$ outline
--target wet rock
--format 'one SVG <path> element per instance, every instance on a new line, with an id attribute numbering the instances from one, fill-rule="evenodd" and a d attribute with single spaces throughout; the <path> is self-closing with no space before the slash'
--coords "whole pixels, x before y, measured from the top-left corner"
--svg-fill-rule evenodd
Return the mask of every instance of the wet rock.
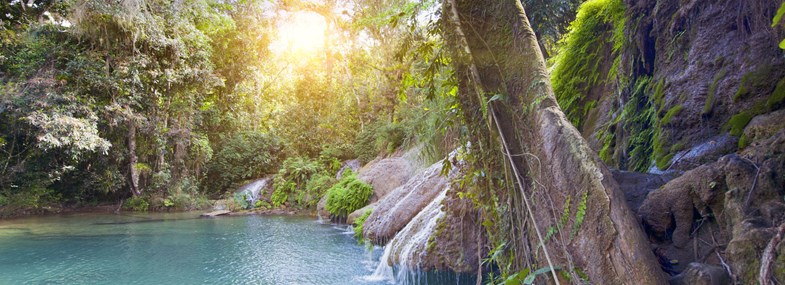
<path id="1" fill-rule="evenodd" d="M 692 169 L 700 165 L 714 162 L 722 156 L 729 153 L 736 151 L 738 147 L 738 138 L 726 133 L 710 138 L 686 150 L 676 153 L 673 157 L 669 169 L 676 170 L 685 170 Z"/>
<path id="2" fill-rule="evenodd" d="M 365 214 L 366 211 L 373 211 L 375 208 L 377 203 L 373 203 L 368 205 L 349 214 L 346 221 L 348 225 L 349 224 L 352 225 L 356 219 Z"/>
<path id="3" fill-rule="evenodd" d="M 460 198 L 455 188 L 451 188 L 442 202 L 441 210 L 445 213 L 443 217 L 438 223 L 435 230 L 429 238 L 425 254 L 421 259 L 421 266 L 427 270 L 432 269 L 441 270 L 448 269 L 455 272 L 468 273 L 477 272 L 482 258 L 486 256 L 489 248 L 486 233 L 481 221 L 478 210 L 473 207 L 471 200 Z"/>
<path id="4" fill-rule="evenodd" d="M 442 168 L 442 163 L 437 163 L 419 173 L 403 185 L 397 188 L 380 200 L 377 204 L 373 213 L 369 216 L 364 225 L 364 236 L 376 244 L 383 244 L 390 240 L 402 229 L 427 205 L 440 193 L 449 185 L 447 178 L 440 175 Z"/>

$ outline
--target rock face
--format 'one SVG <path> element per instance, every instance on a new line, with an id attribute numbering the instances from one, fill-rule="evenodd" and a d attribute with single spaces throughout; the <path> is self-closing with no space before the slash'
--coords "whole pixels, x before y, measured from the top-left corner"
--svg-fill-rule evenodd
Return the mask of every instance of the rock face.
<path id="1" fill-rule="evenodd" d="M 675 175 L 671 174 L 663 174 L 665 175 L 631 172 L 627 171 L 611 170 L 614 179 L 618 182 L 620 188 L 624 194 L 627 203 L 633 211 L 637 213 L 642 203 L 650 192 L 656 190 L 667 182 L 673 179 Z"/>
<path id="2" fill-rule="evenodd" d="M 412 177 L 415 168 L 409 160 L 401 157 L 392 157 L 369 163 L 360 169 L 358 175 L 359 179 L 373 186 L 374 192 L 370 199 L 371 203 L 380 200 L 394 189 L 405 183 Z"/>
<path id="3" fill-rule="evenodd" d="M 420 256 L 420 265 L 427 270 L 440 270 L 449 269 L 456 272 L 465 273 L 471 273 L 478 272 L 481 260 L 487 256 L 489 247 L 485 229 L 482 225 L 479 212 L 469 199 L 461 199 L 456 188 L 452 187 L 445 193 L 445 197 L 441 203 L 441 211 L 445 213 L 438 223 L 425 248 L 427 253 Z"/>
<path id="4" fill-rule="evenodd" d="M 757 141 L 741 152 L 724 156 L 715 162 L 691 170 L 649 194 L 640 209 L 639 213 L 650 234 L 658 240 L 655 244 L 660 255 L 667 260 L 679 260 L 683 265 L 691 261 L 704 262 L 715 265 L 721 265 L 720 256 L 728 263 L 733 273 L 734 282 L 752 284 L 757 281 L 764 249 L 775 234 L 777 228 L 785 222 L 785 156 L 785 128 L 768 139 Z M 773 268 L 785 268 L 782 256 L 785 252 L 775 252 Z M 675 266 L 677 272 L 686 269 Z M 683 247 L 690 250 L 677 250 Z"/>
<path id="5" fill-rule="evenodd" d="M 448 177 L 441 176 L 442 168 L 442 162 L 437 162 L 423 171 L 417 174 L 404 184 L 396 188 L 378 202 L 372 214 L 369 216 L 364 225 L 364 236 L 376 244 L 384 244 L 391 239 L 402 229 L 427 205 L 437 196 L 442 192 L 449 187 L 449 182 L 457 173 L 457 168 L 453 168 L 448 175 Z"/>
<path id="6" fill-rule="evenodd" d="M 357 159 L 352 159 L 354 160 L 343 161 L 342 166 L 336 174 L 336 179 L 340 180 L 340 179 L 347 170 L 350 170 L 354 172 L 357 172 L 362 166 L 361 162 Z"/>
<path id="7" fill-rule="evenodd" d="M 411 275 L 421 271 L 450 271 L 460 273 L 475 273 L 479 269 L 481 258 L 487 254 L 488 247 L 486 233 L 479 219 L 479 213 L 469 199 L 463 199 L 458 196 L 459 189 L 453 180 L 460 175 L 460 165 L 453 167 L 447 178 L 438 176 L 434 177 L 434 171 L 441 170 L 441 163 L 437 163 L 410 180 L 422 183 L 411 183 L 417 186 L 412 189 L 406 188 L 409 183 L 397 189 L 378 204 L 364 226 L 366 234 L 377 234 L 378 229 L 397 232 L 387 245 L 379 267 L 391 267 L 377 270 L 379 272 L 391 271 L 393 264 L 398 266 L 397 280 L 411 280 Z M 427 203 L 409 220 L 393 218 L 403 215 L 408 216 L 413 209 L 403 209 L 415 200 L 420 204 Z M 407 196 L 402 200 L 395 199 L 397 193 L 408 189 L 410 194 L 429 189 L 428 193 L 435 193 L 434 198 L 417 194 Z M 367 222 L 377 213 L 382 213 L 375 218 L 388 220 L 373 224 Z M 399 231 L 391 227 L 403 224 Z M 439 183 L 427 183 L 431 180 Z"/>
<path id="8" fill-rule="evenodd" d="M 685 171 L 717 160 L 720 156 L 736 152 L 736 141 L 749 133 L 741 133 L 752 117 L 782 109 L 785 96 L 785 58 L 777 44 L 785 35 L 782 27 L 771 27 L 771 19 L 781 2 L 775 1 L 749 1 L 743 0 L 709 1 L 654 0 L 640 1 L 624 0 L 626 23 L 625 36 L 630 42 L 618 52 L 612 52 L 613 45 L 598 46 L 595 57 L 586 57 L 598 61 L 600 77 L 617 72 L 624 75 L 604 80 L 599 80 L 587 89 L 576 108 L 583 108 L 580 129 L 592 148 L 599 153 L 610 167 L 630 170 L 647 171 L 647 161 L 654 158 L 661 169 Z M 605 25 L 608 30 L 596 31 L 599 37 L 612 37 L 613 25 Z M 610 69 L 615 60 L 621 60 L 617 70 Z M 582 68 L 592 63 L 575 65 Z M 781 113 L 770 117 L 783 117 Z"/>

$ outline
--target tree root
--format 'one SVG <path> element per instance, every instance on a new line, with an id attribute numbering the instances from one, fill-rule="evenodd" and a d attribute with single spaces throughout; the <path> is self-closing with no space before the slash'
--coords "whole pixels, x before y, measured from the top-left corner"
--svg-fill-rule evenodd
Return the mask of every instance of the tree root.
<path id="1" fill-rule="evenodd" d="M 785 222 L 778 227 L 777 234 L 771 239 L 763 252 L 759 274 L 759 283 L 762 285 L 772 285 L 777 283 L 772 282 L 772 273 L 771 268 L 773 264 L 773 260 L 776 258 L 776 254 L 777 246 L 782 240 L 785 235 Z"/>

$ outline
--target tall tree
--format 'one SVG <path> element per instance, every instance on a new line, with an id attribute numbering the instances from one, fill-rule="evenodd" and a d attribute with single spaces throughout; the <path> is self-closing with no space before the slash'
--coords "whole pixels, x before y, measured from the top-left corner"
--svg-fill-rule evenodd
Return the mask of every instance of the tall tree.
<path id="1" fill-rule="evenodd" d="M 486 225 L 497 224 L 499 229 L 509 231 L 499 236 L 510 239 L 508 247 L 515 251 L 513 268 L 535 267 L 551 267 L 553 279 L 558 279 L 555 268 L 560 268 L 571 275 L 573 282 L 586 278 L 594 284 L 665 284 L 665 279 L 642 231 L 611 174 L 558 107 L 550 85 L 542 53 L 522 6 L 518 0 L 491 1 L 445 0 L 442 7 L 447 41 L 452 47 L 453 63 L 459 86 L 459 97 L 466 122 L 473 130 L 471 155 L 476 163 L 499 158 L 498 153 L 503 153 L 504 165 L 496 167 L 507 170 L 509 190 L 484 189 L 480 191 L 506 191 L 492 196 L 505 197 L 506 201 L 487 199 L 484 203 L 493 205 L 486 215 L 500 217 Z M 509 207 L 509 213 L 503 211 L 505 201 Z M 491 172 L 489 177 L 494 178 L 493 169 L 482 169 Z M 504 174 L 494 176 L 504 180 Z"/>

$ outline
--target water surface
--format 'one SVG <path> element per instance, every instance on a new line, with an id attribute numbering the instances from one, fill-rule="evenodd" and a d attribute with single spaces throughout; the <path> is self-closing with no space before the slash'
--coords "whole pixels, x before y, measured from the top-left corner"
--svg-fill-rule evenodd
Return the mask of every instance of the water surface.
<path id="1" fill-rule="evenodd" d="M 181 213 L 177 214 L 138 214 L 122 215 L 100 214 L 79 214 L 66 216 L 44 217 L 0 221 L 0 284 L 378 284 L 365 278 L 371 274 L 378 263 L 380 250 L 369 253 L 342 228 L 318 223 L 311 218 L 255 216 L 206 219 L 197 218 L 198 213 Z"/>

